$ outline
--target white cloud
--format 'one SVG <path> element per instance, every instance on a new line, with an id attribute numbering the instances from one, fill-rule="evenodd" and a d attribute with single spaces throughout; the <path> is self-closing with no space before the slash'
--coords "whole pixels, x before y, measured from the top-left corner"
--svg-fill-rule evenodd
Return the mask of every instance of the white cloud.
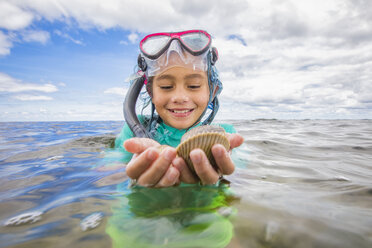
<path id="1" fill-rule="evenodd" d="M 21 112 L 28 112 L 29 116 L 26 120 L 39 121 L 73 121 L 96 120 L 123 120 L 122 107 L 122 103 L 119 101 L 117 105 L 102 103 L 98 104 L 90 103 L 86 103 L 66 102 L 62 105 L 58 104 L 56 106 L 56 100 L 45 103 L 41 101 L 27 102 L 27 105 L 31 105 L 38 106 L 33 108 L 28 108 L 25 103 L 20 104 L 17 108 L 13 108 L 5 117 L 10 121 L 15 120 L 19 120 Z"/>
<path id="2" fill-rule="evenodd" d="M 10 93 L 29 91 L 36 91 L 48 93 L 54 92 L 58 91 L 58 88 L 54 85 L 49 83 L 41 85 L 28 83 L 24 83 L 20 80 L 13 78 L 10 76 L 6 74 L 0 72 L 0 92 L 12 92 Z"/>
<path id="3" fill-rule="evenodd" d="M 10 30 L 17 30 L 25 28 L 30 25 L 32 21 L 34 18 L 34 14 L 29 11 L 27 11 L 18 6 L 17 5 L 16 3 L 7 1 L 0 1 L 0 28 L 4 28 Z"/>
<path id="4" fill-rule="evenodd" d="M 103 92 L 106 94 L 112 94 L 122 96 L 124 97 L 126 94 L 128 90 L 127 88 L 115 87 L 107 89 Z"/>
<path id="5" fill-rule="evenodd" d="M 133 44 L 135 44 L 137 42 L 138 38 L 138 34 L 134 33 L 130 33 L 132 34 L 128 35 L 128 40 Z"/>
<path id="6" fill-rule="evenodd" d="M 35 30 L 27 30 L 22 33 L 22 39 L 27 42 L 38 42 L 44 44 L 49 40 L 50 36 L 49 32 L 45 31 Z"/>
<path id="7" fill-rule="evenodd" d="M 68 34 L 59 30 L 54 30 L 54 33 L 59 36 L 63 38 L 73 42 L 74 43 L 78 45 L 84 45 L 84 43 L 83 42 L 72 37 Z"/>
<path id="8" fill-rule="evenodd" d="M 346 35 L 354 36 L 370 34 L 371 19 L 370 14 L 371 4 L 367 2 L 359 2 L 344 0 L 330 0 L 326 1 L 318 0 L 309 2 L 291 0 L 281 1 L 273 1 L 269 0 L 253 1 L 238 0 L 234 1 L 216 0 L 206 0 L 202 2 L 194 0 L 181 0 L 147 1 L 143 0 L 135 1 L 129 1 L 107 0 L 104 4 L 99 0 L 70 0 L 38 1 L 20 0 L 12 2 L 2 2 L 5 7 L 0 12 L 3 17 L 12 16 L 16 21 L 10 23 L 22 22 L 22 25 L 17 25 L 17 29 L 24 28 L 30 24 L 33 18 L 44 18 L 50 21 L 59 20 L 73 25 L 77 24 L 83 28 L 96 27 L 102 30 L 119 27 L 129 30 L 144 32 L 175 30 L 191 28 L 205 28 L 214 34 L 220 36 L 227 36 L 231 34 L 241 34 L 244 39 L 252 38 L 285 39 L 289 37 L 308 36 L 313 34 L 326 36 L 333 35 L 341 36 Z M 341 28 L 339 24 L 346 24 L 355 28 L 349 29 L 340 29 L 345 32 L 333 32 Z M 12 29 L 8 24 L 2 24 L 5 28 Z M 20 18 L 23 16 L 29 16 L 29 18 Z"/>
<path id="9" fill-rule="evenodd" d="M 128 45 L 129 43 L 127 41 L 121 40 L 119 43 L 119 44 L 124 45 Z"/>
<path id="10" fill-rule="evenodd" d="M 48 110 L 44 108 L 41 108 L 39 109 L 40 113 L 47 113 L 48 111 Z"/>
<path id="11" fill-rule="evenodd" d="M 53 100 L 53 98 L 48 96 L 40 95 L 33 95 L 24 94 L 20 95 L 16 95 L 12 97 L 18 100 L 25 101 L 46 101 Z M 40 112 L 42 112 L 41 110 Z"/>
<path id="12" fill-rule="evenodd" d="M 10 53 L 10 49 L 12 46 L 12 44 L 8 37 L 0 30 L 0 56 L 4 55 L 8 55 Z"/>
<path id="13" fill-rule="evenodd" d="M 95 28 L 102 31 L 111 28 L 122 28 L 131 32 L 127 40 L 119 42 L 125 45 L 138 42 L 140 34 L 161 31 L 174 31 L 195 28 L 207 29 L 213 36 L 213 44 L 219 49 L 220 59 L 217 64 L 224 87 L 221 97 L 224 103 L 229 105 L 240 104 L 258 110 L 249 112 L 253 115 L 263 111 L 273 115 L 285 111 L 305 117 L 310 110 L 320 114 L 328 112 L 343 113 L 352 113 L 353 109 L 367 110 L 372 108 L 372 21 L 372 1 L 330 0 L 298 1 L 294 0 L 274 1 L 270 0 L 252 1 L 239 0 L 235 1 L 214 0 L 198 1 L 194 0 L 130 1 L 107 0 L 104 4 L 98 0 L 86 1 L 82 0 L 26 1 L 0 2 L 0 27 L 20 34 L 31 26 L 32 20 L 45 19 L 52 22 L 57 20 L 65 23 L 72 28 Z M 56 89 L 54 85 L 46 84 L 42 85 L 28 84 L 13 79 L 11 86 L 0 84 L 0 90 L 33 88 Z M 0 31 L 0 56 L 9 54 L 13 40 L 6 31 Z M 54 33 L 79 45 L 84 42 L 72 37 L 69 33 L 56 30 Z M 123 88 L 109 88 L 104 93 L 124 96 L 127 91 Z M 39 43 L 47 42 L 48 38 L 39 36 Z M 0 74 L 0 83 L 4 76 Z"/>

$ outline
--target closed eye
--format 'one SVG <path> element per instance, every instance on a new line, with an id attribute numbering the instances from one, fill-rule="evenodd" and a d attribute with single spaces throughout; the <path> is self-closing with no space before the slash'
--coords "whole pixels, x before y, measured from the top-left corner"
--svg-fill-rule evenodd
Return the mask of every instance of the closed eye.
<path id="1" fill-rule="evenodd" d="M 188 87 L 192 89 L 197 89 L 201 87 L 200 85 L 189 85 Z"/>
<path id="2" fill-rule="evenodd" d="M 160 86 L 160 89 L 167 90 L 171 89 L 174 87 L 170 85 L 168 86 Z"/>

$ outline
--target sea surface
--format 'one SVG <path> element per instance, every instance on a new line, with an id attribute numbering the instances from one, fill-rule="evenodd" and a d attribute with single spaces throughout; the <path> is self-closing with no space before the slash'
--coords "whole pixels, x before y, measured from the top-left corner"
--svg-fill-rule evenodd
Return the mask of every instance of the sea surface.
<path id="1" fill-rule="evenodd" d="M 232 152 L 236 167 L 236 171 L 216 186 L 186 185 L 161 189 L 132 187 L 125 173 L 125 166 L 120 160 L 120 153 L 111 148 L 116 135 L 120 132 L 123 122 L 0 122 L 0 247 L 90 247 L 310 247 L 372 247 L 372 120 L 264 120 L 228 120 L 245 139 L 244 145 Z"/>

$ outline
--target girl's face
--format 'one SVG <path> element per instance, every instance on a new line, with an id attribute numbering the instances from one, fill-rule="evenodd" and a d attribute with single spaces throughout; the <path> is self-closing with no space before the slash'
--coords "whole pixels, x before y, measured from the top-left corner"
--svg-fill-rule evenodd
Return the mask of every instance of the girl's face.
<path id="1" fill-rule="evenodd" d="M 177 129 L 185 129 L 194 124 L 201 115 L 207 106 L 209 98 L 209 92 L 208 81 L 206 72 L 198 71 L 188 68 L 177 66 L 169 69 L 154 77 L 152 88 L 152 101 L 159 115 L 166 124 Z"/>

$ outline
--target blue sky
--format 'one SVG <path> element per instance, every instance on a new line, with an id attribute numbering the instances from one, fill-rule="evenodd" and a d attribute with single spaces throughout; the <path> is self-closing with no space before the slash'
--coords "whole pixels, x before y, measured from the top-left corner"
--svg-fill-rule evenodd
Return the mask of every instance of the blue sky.
<path id="1" fill-rule="evenodd" d="M 221 97 L 221 107 L 216 119 L 257 118 L 299 119 L 308 118 L 372 118 L 372 4 L 368 1 L 327 0 L 301 1 L 277 1 L 273 0 L 251 1 L 238 0 L 232 1 L 204 1 L 188 0 L 140 1 L 108 0 L 104 1 L 62 0 L 15 1 L 0 0 L 0 121 L 63 121 L 86 120 L 122 120 L 122 104 L 128 85 L 126 80 L 133 71 L 138 53 L 138 43 L 141 37 L 151 32 L 193 29 L 205 29 L 213 35 L 213 45 L 219 49 L 220 58 L 217 64 L 224 87 Z"/>
<path id="2" fill-rule="evenodd" d="M 0 72 L 10 77 L 20 86 L 31 85 L 30 90 L 22 90 L 15 92 L 1 92 L 1 110 L 5 120 L 88 120 L 113 119 L 118 120 L 122 119 L 121 103 L 124 97 L 123 92 L 128 85 L 125 80 L 133 70 L 138 53 L 137 44 L 133 44 L 127 38 L 130 32 L 123 30 L 115 29 L 107 30 L 103 32 L 96 29 L 83 30 L 69 27 L 65 23 L 57 22 L 51 23 L 43 20 L 33 25 L 50 34 L 47 42 L 26 42 L 20 41 L 14 42 L 9 55 L 0 58 Z M 51 86 L 39 90 L 37 86 L 46 86 Z M 122 91 L 113 91 L 117 88 L 122 88 Z"/>

